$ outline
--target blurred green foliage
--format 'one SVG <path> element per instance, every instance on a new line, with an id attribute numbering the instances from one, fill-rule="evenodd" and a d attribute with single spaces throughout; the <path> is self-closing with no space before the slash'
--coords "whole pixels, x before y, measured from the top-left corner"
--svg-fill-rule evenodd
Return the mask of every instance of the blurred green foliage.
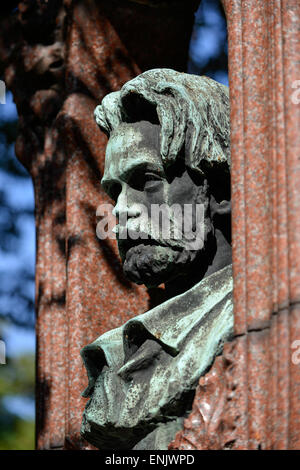
<path id="1" fill-rule="evenodd" d="M 35 426 L 34 421 L 27 421 L 23 420 L 16 416 L 14 421 L 4 434 L 1 433 L 1 427 L 0 430 L 0 450 L 34 450 L 35 448 L 34 441 L 35 443 Z M 0 414 L 2 411 L 0 407 Z"/>
<path id="2" fill-rule="evenodd" d="M 24 399 L 32 399 L 34 392 L 34 355 L 27 355 L 22 357 L 12 358 L 7 358 L 7 363 L 4 365 L 0 365 L 0 450 L 27 450 L 34 449 L 34 442 L 35 426 L 33 420 L 26 420 L 21 418 L 17 415 L 9 411 L 5 405 L 5 400 L 8 397 L 21 397 Z"/>

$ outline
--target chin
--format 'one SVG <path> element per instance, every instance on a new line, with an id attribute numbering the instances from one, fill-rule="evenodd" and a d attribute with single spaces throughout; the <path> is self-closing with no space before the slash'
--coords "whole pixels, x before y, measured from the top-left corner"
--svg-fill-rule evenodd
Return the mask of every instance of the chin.
<path id="1" fill-rule="evenodd" d="M 156 287 L 163 283 L 169 282 L 185 271 L 197 255 L 196 252 L 185 250 L 180 247 L 173 247 L 157 245 L 147 245 L 141 244 L 129 249 L 126 253 L 123 269 L 125 275 L 128 279 L 137 284 L 145 284 L 147 288 Z"/>

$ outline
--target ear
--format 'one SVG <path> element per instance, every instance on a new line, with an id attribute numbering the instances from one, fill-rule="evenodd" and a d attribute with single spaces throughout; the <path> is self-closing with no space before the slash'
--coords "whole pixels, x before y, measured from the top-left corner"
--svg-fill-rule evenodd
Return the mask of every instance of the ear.
<path id="1" fill-rule="evenodd" d="M 218 203 L 212 194 L 210 200 L 210 204 L 211 218 L 213 219 L 217 216 L 230 216 L 231 214 L 231 201 L 229 200 L 223 200 L 219 202 Z"/>

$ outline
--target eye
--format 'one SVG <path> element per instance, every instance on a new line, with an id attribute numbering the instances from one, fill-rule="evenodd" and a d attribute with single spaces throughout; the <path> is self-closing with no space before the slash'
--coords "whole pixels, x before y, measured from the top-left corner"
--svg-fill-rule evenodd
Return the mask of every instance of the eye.
<path id="1" fill-rule="evenodd" d="M 128 177 L 128 185 L 134 189 L 142 192 L 143 191 L 147 191 L 151 189 L 153 186 L 153 189 L 158 187 L 157 186 L 162 180 L 162 178 L 157 174 L 153 172 L 146 171 L 142 168 L 138 168 L 133 172 L 131 174 L 129 179 Z"/>
<path id="2" fill-rule="evenodd" d="M 160 186 L 162 182 L 162 178 L 158 175 L 154 173 L 146 172 L 144 178 L 144 190 L 149 192 L 157 190 Z"/>

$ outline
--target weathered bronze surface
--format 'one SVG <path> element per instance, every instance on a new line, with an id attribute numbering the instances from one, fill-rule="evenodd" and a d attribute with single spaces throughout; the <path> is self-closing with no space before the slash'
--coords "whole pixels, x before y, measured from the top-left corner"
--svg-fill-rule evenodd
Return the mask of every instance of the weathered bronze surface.
<path id="1" fill-rule="evenodd" d="M 227 88 L 208 78 L 184 74 L 167 69 L 156 69 L 144 73 L 124 85 L 121 91 L 108 94 L 95 112 L 96 122 L 109 136 L 102 186 L 116 203 L 114 211 L 119 220 L 116 232 L 125 275 L 132 281 L 153 288 L 163 283 L 170 299 L 155 308 L 128 321 L 124 326 L 106 333 L 82 350 L 82 355 L 89 375 L 89 385 L 83 395 L 92 397 L 85 409 L 81 435 L 99 448 L 166 449 L 175 434 L 182 426 L 183 419 L 191 409 L 195 390 L 200 376 L 206 371 L 231 335 L 233 330 L 230 228 L 230 146 L 229 101 Z M 184 231 L 186 220 L 180 219 L 181 238 L 176 237 L 177 221 L 170 209 L 175 204 L 183 209 L 189 205 L 194 209 L 200 205 L 203 209 L 202 231 L 197 230 L 200 223 L 193 214 L 189 232 Z M 152 208 L 164 204 L 165 209 L 163 216 L 171 228 L 170 237 L 164 237 L 161 231 L 154 232 Z M 123 226 L 121 220 L 125 214 L 127 218 Z M 200 243 L 193 245 L 195 236 Z M 127 229 L 127 238 L 122 236 Z"/>

